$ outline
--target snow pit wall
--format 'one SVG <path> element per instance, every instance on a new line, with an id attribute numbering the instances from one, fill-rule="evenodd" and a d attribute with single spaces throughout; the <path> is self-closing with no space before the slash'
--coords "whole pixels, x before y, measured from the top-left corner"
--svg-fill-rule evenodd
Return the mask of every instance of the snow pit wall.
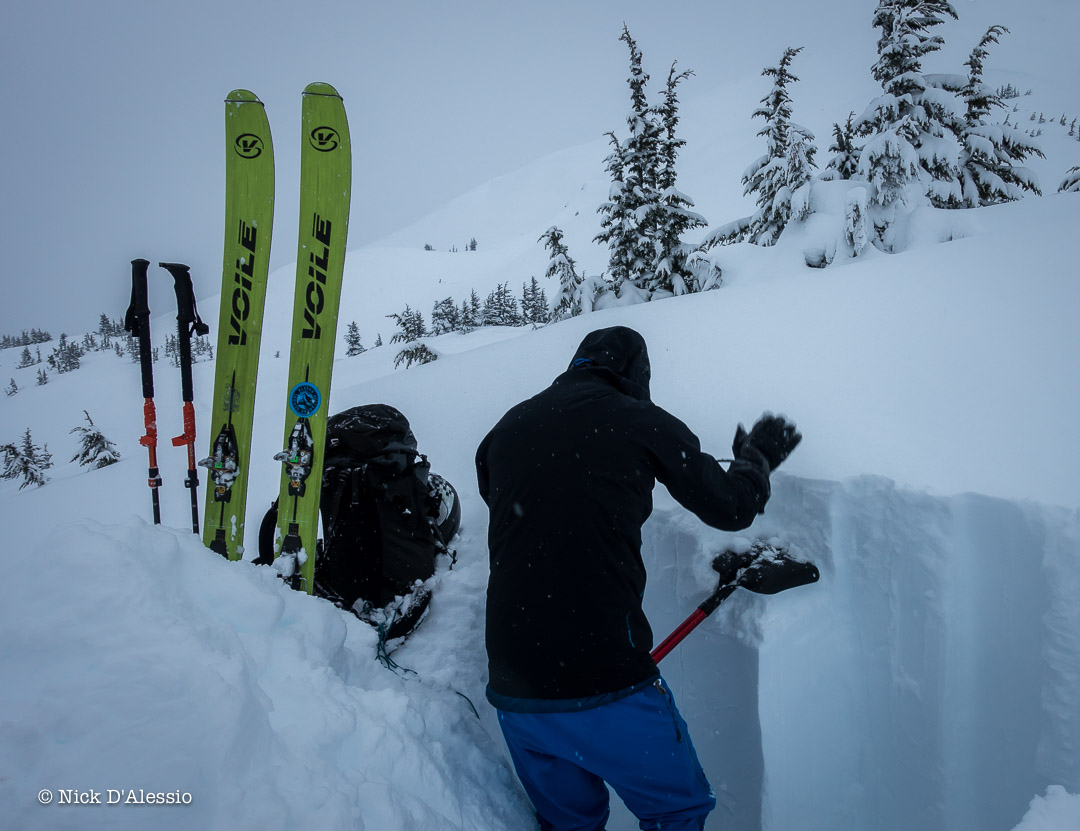
<path id="1" fill-rule="evenodd" d="M 966 494 L 947 498 L 900 488 L 888 480 L 865 476 L 837 484 L 777 475 L 768 511 L 752 526 L 752 536 L 775 535 L 796 555 L 819 564 L 822 582 L 771 597 L 738 591 L 660 666 L 676 694 L 719 802 L 708 828 L 823 831 L 845 828 L 1011 831 L 1035 796 L 1054 786 L 1080 792 L 1080 512 Z M 644 600 L 658 642 L 717 585 L 709 560 L 737 535 L 709 530 L 678 509 L 659 508 L 646 528 L 645 554 L 651 580 Z"/>

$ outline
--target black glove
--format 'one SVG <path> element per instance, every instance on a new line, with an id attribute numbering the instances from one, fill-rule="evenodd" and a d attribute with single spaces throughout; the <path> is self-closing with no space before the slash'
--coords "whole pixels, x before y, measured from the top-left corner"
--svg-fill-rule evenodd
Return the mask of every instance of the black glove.
<path id="1" fill-rule="evenodd" d="M 802 438 L 796 427 L 781 416 L 776 416 L 766 412 L 755 424 L 748 434 L 742 424 L 738 425 L 732 448 L 736 459 L 759 454 L 763 456 L 769 467 L 770 472 L 776 469 L 798 445 Z"/>

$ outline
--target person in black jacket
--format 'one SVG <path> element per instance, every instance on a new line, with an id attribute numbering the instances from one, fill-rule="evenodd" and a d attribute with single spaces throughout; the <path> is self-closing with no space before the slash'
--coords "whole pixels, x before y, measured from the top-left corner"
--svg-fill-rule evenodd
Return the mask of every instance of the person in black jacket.
<path id="1" fill-rule="evenodd" d="M 516 769 L 544 829 L 603 829 L 608 813 L 607 781 L 639 819 L 666 829 L 700 829 L 715 803 L 680 714 L 650 655 L 653 637 L 641 604 L 647 578 L 641 555 L 641 529 L 652 510 L 652 489 L 658 479 L 678 502 L 712 527 L 733 531 L 748 527 L 770 497 L 769 475 L 802 439 L 792 423 L 766 413 L 748 434 L 740 424 L 733 447 L 735 459 L 726 472 L 685 424 L 649 400 L 650 365 L 644 339 L 631 328 L 615 327 L 594 331 L 584 339 L 569 366 L 546 390 L 510 409 L 483 440 L 476 455 L 479 491 L 489 508 L 490 575 L 487 594 L 486 642 L 489 664 L 488 699 L 496 709 Z"/>

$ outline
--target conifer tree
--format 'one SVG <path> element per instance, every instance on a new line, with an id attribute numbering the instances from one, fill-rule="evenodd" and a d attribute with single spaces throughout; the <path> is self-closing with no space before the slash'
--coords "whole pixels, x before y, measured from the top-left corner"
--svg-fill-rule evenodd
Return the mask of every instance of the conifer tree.
<path id="1" fill-rule="evenodd" d="M 608 135 L 613 149 L 606 160 L 606 168 L 612 179 L 608 201 L 599 205 L 598 212 L 601 216 L 601 232 L 594 238 L 595 242 L 607 243 L 610 252 L 608 274 L 613 283 L 618 286 L 630 280 L 633 257 L 633 242 L 636 226 L 633 213 L 629 206 L 629 194 L 625 179 L 626 158 L 624 148 L 612 131 Z"/>
<path id="2" fill-rule="evenodd" d="M 39 369 L 37 376 L 37 385 L 42 386 L 46 385 L 48 381 L 48 377 L 46 371 L 43 369 Z"/>
<path id="3" fill-rule="evenodd" d="M 0 478 L 5 479 L 10 479 L 14 478 L 19 474 L 11 472 L 16 464 L 19 457 L 19 451 L 14 444 L 2 444 L 0 448 Z"/>
<path id="4" fill-rule="evenodd" d="M 609 271 L 610 278 L 618 287 L 629 281 L 643 289 L 651 279 L 655 257 L 652 228 L 660 206 L 657 179 L 661 126 L 647 102 L 646 86 L 650 76 L 642 68 L 642 53 L 625 24 L 620 39 L 630 50 L 630 75 L 628 79 L 631 96 L 631 108 L 627 116 L 628 138 L 620 143 L 614 134 L 609 134 L 614 150 L 607 160 L 607 167 L 613 181 L 608 201 L 598 209 L 603 217 L 601 232 L 595 241 L 607 243 L 611 252 Z"/>
<path id="5" fill-rule="evenodd" d="M 435 303 L 431 317 L 432 335 L 440 335 L 461 330 L 461 315 L 451 296 Z"/>
<path id="6" fill-rule="evenodd" d="M 963 203 L 967 208 L 1021 199 L 1025 190 L 1041 195 L 1037 179 L 1033 172 L 1021 165 L 1029 154 L 1045 157 L 1040 148 L 1015 127 L 999 124 L 987 124 L 986 119 L 993 109 L 1004 105 L 999 95 L 983 82 L 984 62 L 988 54 L 988 45 L 999 43 L 998 38 L 1010 30 L 994 24 L 986 32 L 965 63 L 969 70 L 966 83 L 959 93 L 965 104 L 964 119 L 956 124 L 955 131 L 961 146 L 960 161 Z"/>
<path id="7" fill-rule="evenodd" d="M 395 358 L 395 368 L 399 367 L 404 362 L 406 370 L 414 364 L 425 364 L 437 360 L 438 355 L 434 352 L 423 342 L 419 342 L 402 350 Z"/>
<path id="8" fill-rule="evenodd" d="M 33 365 L 34 361 L 32 356 L 28 347 L 24 347 L 22 351 L 20 361 L 17 366 L 19 368 L 25 368 Z"/>
<path id="9" fill-rule="evenodd" d="M 359 330 L 356 322 L 352 321 L 348 324 L 345 338 L 346 346 L 346 355 L 350 357 L 359 355 L 366 351 L 362 345 Z"/>
<path id="10" fill-rule="evenodd" d="M 11 378 L 9 386 L 5 388 L 5 392 L 7 396 L 12 396 L 18 393 L 19 389 L 16 383 L 14 378 Z"/>
<path id="11" fill-rule="evenodd" d="M 1058 192 L 1080 192 L 1080 166 L 1074 166 L 1068 170 L 1065 177 L 1058 188 Z"/>
<path id="12" fill-rule="evenodd" d="M 471 307 L 468 300 L 463 300 L 459 312 L 459 319 L 460 331 L 467 333 L 475 329 L 478 324 L 472 313 Z"/>
<path id="13" fill-rule="evenodd" d="M 591 298 L 582 298 L 582 277 L 577 274 L 575 261 L 569 255 L 568 250 L 563 240 L 563 233 L 557 226 L 551 226 L 539 239 L 550 252 L 549 264 L 545 276 L 557 280 L 558 289 L 553 299 L 552 319 L 556 321 L 579 315 L 584 311 L 583 302 L 591 308 Z"/>
<path id="14" fill-rule="evenodd" d="M 878 58 L 872 68 L 873 77 L 881 84 L 883 92 L 855 122 L 857 133 L 870 137 L 864 146 L 858 174 L 873 185 L 872 203 L 881 207 L 912 203 L 916 194 L 926 195 L 932 204 L 941 207 L 955 207 L 961 205 L 958 148 L 945 124 L 955 118 L 957 105 L 954 96 L 931 87 L 922 73 L 922 58 L 942 47 L 944 39 L 930 33 L 947 16 L 958 19 L 953 6 L 946 0 L 880 0 L 873 17 L 873 26 L 881 30 L 877 46 Z"/>
<path id="15" fill-rule="evenodd" d="M 676 163 L 679 152 L 686 142 L 677 136 L 676 130 L 679 122 L 677 88 L 680 83 L 694 74 L 688 70 L 679 72 L 674 62 L 669 71 L 663 102 L 656 110 L 662 130 L 658 143 L 658 164 L 656 180 L 659 201 L 649 227 L 654 239 L 654 263 L 651 277 L 643 287 L 653 292 L 658 290 L 669 291 L 678 296 L 698 290 L 688 259 L 694 249 L 683 242 L 684 234 L 695 229 L 705 227 L 705 218 L 692 210 L 694 203 L 690 197 L 678 190 Z"/>
<path id="16" fill-rule="evenodd" d="M 473 326 L 481 326 L 481 318 L 482 304 L 479 295 L 473 288 L 470 292 L 469 304 L 470 318 L 474 321 Z"/>
<path id="17" fill-rule="evenodd" d="M 70 461 L 77 462 L 82 466 L 90 466 L 94 469 L 99 469 L 113 464 L 119 461 L 120 455 L 114 443 L 105 437 L 92 421 L 88 411 L 84 410 L 84 414 L 89 427 L 75 426 L 70 432 L 79 435 L 80 449 Z"/>
<path id="18" fill-rule="evenodd" d="M 397 323 L 399 331 L 392 336 L 391 343 L 406 343 L 413 344 L 400 351 L 395 359 L 395 368 L 404 362 L 407 369 L 415 363 L 427 363 L 435 360 L 438 356 L 428 348 L 426 344 L 418 341 L 427 334 L 421 312 L 412 310 L 408 304 L 402 313 L 387 315 Z"/>
<path id="19" fill-rule="evenodd" d="M 523 284 L 523 291 L 521 307 L 523 320 L 526 324 L 541 325 L 548 323 L 551 317 L 545 292 L 535 277 L 532 277 L 529 284 Z"/>
<path id="20" fill-rule="evenodd" d="M 650 77 L 642 68 L 642 53 L 625 25 L 620 39 L 627 44 L 630 54 L 630 76 L 628 80 L 631 92 L 631 110 L 626 117 L 629 135 L 625 143 L 624 198 L 626 210 L 634 219 L 627 238 L 630 282 L 640 289 L 648 290 L 654 272 L 655 252 L 654 240 L 656 219 L 661 210 L 657 178 L 660 166 L 660 139 L 662 128 L 647 100 L 646 87 Z"/>
<path id="21" fill-rule="evenodd" d="M 46 446 L 40 447 L 33 442 L 30 428 L 27 428 L 19 448 L 10 445 L 4 446 L 4 469 L 0 476 L 5 479 L 23 478 L 19 488 L 20 490 L 30 485 L 42 486 L 50 480 L 45 471 L 52 467 L 52 458 Z"/>
<path id="22" fill-rule="evenodd" d="M 407 304 L 402 313 L 387 315 L 399 326 L 399 331 L 392 336 L 391 343 L 406 343 L 418 340 L 427 334 L 421 311 L 415 311 Z"/>
<path id="23" fill-rule="evenodd" d="M 516 300 L 509 289 L 508 282 L 499 285 L 489 295 L 484 303 L 481 315 L 481 326 L 516 326 L 522 323 Z"/>
<path id="24" fill-rule="evenodd" d="M 774 79 L 773 86 L 752 116 L 765 119 L 765 124 L 757 135 L 766 139 L 767 152 L 750 165 L 742 179 L 745 195 L 756 194 L 757 213 L 723 226 L 711 233 L 701 247 L 706 250 L 716 244 L 746 241 L 765 246 L 774 245 L 793 214 L 793 197 L 811 181 L 816 149 L 811 132 L 791 121 L 792 107 L 788 86 L 799 80 L 789 70 L 792 59 L 803 49 L 789 47 L 785 51 L 778 66 L 766 68 L 761 74 Z"/>
<path id="25" fill-rule="evenodd" d="M 854 177 L 857 172 L 861 148 L 857 142 L 853 121 L 855 116 L 854 112 L 850 112 L 844 125 L 833 124 L 833 143 L 828 149 L 832 155 L 821 178 L 827 180 L 848 180 Z"/>
<path id="26" fill-rule="evenodd" d="M 56 347 L 47 359 L 48 364 L 54 368 L 58 373 L 64 373 L 80 369 L 83 353 L 78 344 L 69 342 L 66 334 L 61 334 Z"/>

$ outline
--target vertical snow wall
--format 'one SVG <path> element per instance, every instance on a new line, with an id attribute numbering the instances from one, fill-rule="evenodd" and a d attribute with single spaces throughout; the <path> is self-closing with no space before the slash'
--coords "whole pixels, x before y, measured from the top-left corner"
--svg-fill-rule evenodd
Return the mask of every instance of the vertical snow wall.
<path id="1" fill-rule="evenodd" d="M 1080 512 L 969 495 L 942 498 L 869 476 L 837 484 L 777 476 L 768 510 L 744 536 L 777 535 L 796 554 L 820 564 L 822 582 L 770 597 L 738 591 L 660 666 L 674 688 L 719 802 L 708 827 L 773 831 L 833 831 L 838 828 L 1010 831 L 1035 795 L 1056 784 L 1080 793 Z M 645 601 L 657 641 L 674 628 L 717 583 L 708 562 L 733 536 L 708 529 L 682 511 L 659 508 L 646 528 L 645 553 L 651 579 Z"/>

